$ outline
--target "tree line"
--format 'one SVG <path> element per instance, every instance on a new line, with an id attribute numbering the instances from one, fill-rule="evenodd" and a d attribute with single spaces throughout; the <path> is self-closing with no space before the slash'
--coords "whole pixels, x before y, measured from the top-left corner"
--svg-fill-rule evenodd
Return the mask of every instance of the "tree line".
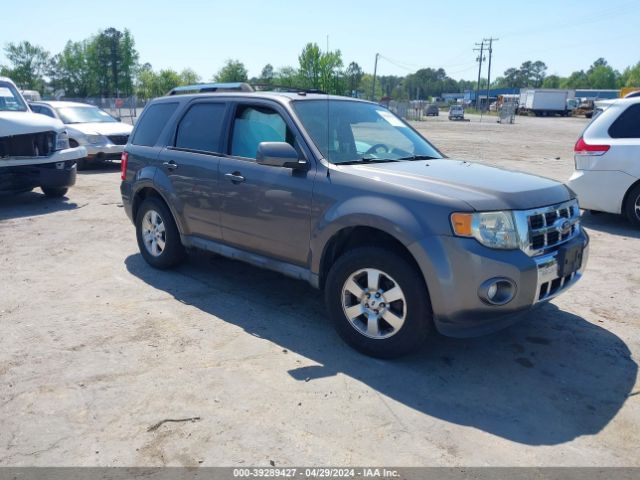
<path id="1" fill-rule="evenodd" d="M 42 47 L 26 41 L 7 44 L 4 49 L 9 65 L 0 65 L 0 75 L 10 77 L 22 88 L 70 98 L 103 97 L 126 97 L 134 95 L 145 100 L 163 95 L 176 86 L 200 83 L 203 79 L 189 67 L 179 72 L 172 69 L 155 70 L 150 63 L 140 63 L 133 36 L 129 30 L 120 31 L 114 28 L 107 28 L 82 41 L 68 41 L 61 53 L 53 55 Z M 340 49 L 325 52 L 315 43 L 307 43 L 299 54 L 297 65 L 276 68 L 269 62 L 263 67 L 259 76 L 250 78 L 244 64 L 238 59 L 227 59 L 222 67 L 210 80 L 220 82 L 247 82 L 268 88 L 281 87 L 315 89 L 335 94 L 379 99 L 385 97 L 401 100 L 438 97 L 445 93 L 459 93 L 476 88 L 476 81 L 452 79 L 443 68 L 423 68 L 405 76 L 387 75 L 378 76 L 374 86 L 373 75 L 365 72 L 357 62 L 344 63 Z M 547 74 L 547 65 L 540 60 L 523 62 L 519 67 L 510 68 L 492 82 L 491 87 L 578 88 L 614 89 L 626 86 L 640 86 L 640 62 L 619 72 L 611 67 L 604 58 L 598 58 L 588 69 L 574 72 L 568 77 Z M 481 88 L 486 88 L 486 79 L 482 79 Z"/>

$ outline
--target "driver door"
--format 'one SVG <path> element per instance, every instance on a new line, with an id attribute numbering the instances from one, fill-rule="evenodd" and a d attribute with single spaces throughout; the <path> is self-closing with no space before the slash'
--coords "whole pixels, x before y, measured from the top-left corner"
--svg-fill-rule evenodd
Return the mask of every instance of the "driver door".
<path id="1" fill-rule="evenodd" d="M 223 241 L 242 249 L 303 266 L 307 264 L 310 239 L 310 222 L 312 193 L 315 174 L 315 165 L 309 163 L 309 170 L 293 170 L 289 168 L 261 165 L 256 162 L 257 147 L 260 142 L 287 142 L 297 148 L 302 156 L 297 131 L 280 106 L 269 103 L 238 103 L 234 116 L 227 156 L 220 159 L 221 224 Z"/>

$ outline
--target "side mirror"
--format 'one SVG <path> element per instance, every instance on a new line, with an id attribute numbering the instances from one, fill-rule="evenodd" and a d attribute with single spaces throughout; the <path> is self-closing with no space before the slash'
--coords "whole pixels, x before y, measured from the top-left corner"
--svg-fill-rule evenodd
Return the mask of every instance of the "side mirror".
<path id="1" fill-rule="evenodd" d="M 256 158 L 258 164 L 295 169 L 302 169 L 306 168 L 306 163 L 304 159 L 300 159 L 298 153 L 293 146 L 285 142 L 261 142 L 258 146 Z"/>

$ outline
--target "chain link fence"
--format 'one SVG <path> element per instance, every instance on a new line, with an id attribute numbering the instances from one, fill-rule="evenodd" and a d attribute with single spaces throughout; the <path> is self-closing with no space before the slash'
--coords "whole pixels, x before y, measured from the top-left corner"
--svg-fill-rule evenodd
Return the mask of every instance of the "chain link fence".
<path id="1" fill-rule="evenodd" d="M 91 104 L 107 112 L 111 115 L 118 118 L 122 121 L 133 125 L 137 118 L 144 108 L 148 100 L 142 100 L 135 96 L 131 96 L 126 98 L 106 97 L 97 97 L 75 98 L 63 97 L 58 100 L 65 101 L 70 101 Z"/>

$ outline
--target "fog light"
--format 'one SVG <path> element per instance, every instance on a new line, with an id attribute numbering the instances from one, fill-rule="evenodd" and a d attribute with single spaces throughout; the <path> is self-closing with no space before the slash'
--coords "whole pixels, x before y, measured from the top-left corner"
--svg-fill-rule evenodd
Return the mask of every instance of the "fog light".
<path id="1" fill-rule="evenodd" d="M 516 293 L 516 287 L 515 282 L 507 278 L 492 278 L 482 283 L 478 290 L 478 294 L 481 300 L 485 303 L 498 306 L 507 304 L 513 299 Z"/>

